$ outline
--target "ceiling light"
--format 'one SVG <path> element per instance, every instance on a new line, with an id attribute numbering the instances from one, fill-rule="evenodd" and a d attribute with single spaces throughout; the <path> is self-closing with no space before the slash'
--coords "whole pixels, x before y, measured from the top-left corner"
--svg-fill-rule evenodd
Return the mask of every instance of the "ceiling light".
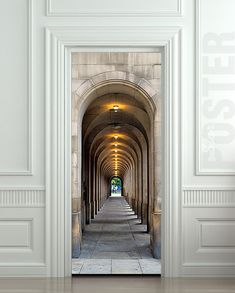
<path id="1" fill-rule="evenodd" d="M 118 135 L 115 135 L 114 138 L 117 139 L 118 139 Z"/>
<path id="2" fill-rule="evenodd" d="M 113 105 L 114 112 L 117 112 L 119 110 L 119 106 L 117 105 Z"/>

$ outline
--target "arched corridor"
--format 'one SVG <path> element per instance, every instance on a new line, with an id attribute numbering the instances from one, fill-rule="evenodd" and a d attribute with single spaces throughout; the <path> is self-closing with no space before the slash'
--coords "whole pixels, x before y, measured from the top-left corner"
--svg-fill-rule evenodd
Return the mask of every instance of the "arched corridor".
<path id="1" fill-rule="evenodd" d="M 75 92 L 72 107 L 73 111 L 74 131 L 72 155 L 73 159 L 73 246 L 72 253 L 74 259 L 103 259 L 112 262 L 131 260 L 140 269 L 136 269 L 137 273 L 144 273 L 145 269 L 141 268 L 141 262 L 148 260 L 148 269 L 150 265 L 149 260 L 160 259 L 160 217 L 161 213 L 160 204 L 160 155 L 161 133 L 160 97 L 156 89 L 146 80 L 129 73 L 117 71 L 106 74 L 100 74 L 82 84 Z M 154 261 L 157 265 L 152 273 L 159 273 L 159 261 Z"/>

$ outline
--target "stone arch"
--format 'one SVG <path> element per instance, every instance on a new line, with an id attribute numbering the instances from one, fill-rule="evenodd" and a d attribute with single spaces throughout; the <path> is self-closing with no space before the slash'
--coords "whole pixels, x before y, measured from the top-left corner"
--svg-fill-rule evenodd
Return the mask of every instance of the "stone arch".
<path id="1" fill-rule="evenodd" d="M 72 151 L 73 163 L 74 161 L 72 175 L 73 185 L 72 193 L 73 201 L 73 214 L 81 214 L 82 210 L 82 204 L 80 200 L 82 193 L 86 192 L 82 186 L 83 182 L 81 182 L 81 172 L 76 171 L 81 169 L 82 154 L 81 141 L 82 136 L 81 129 L 84 114 L 91 103 L 98 97 L 110 93 L 116 92 L 121 89 L 121 93 L 135 97 L 137 101 L 141 101 L 144 105 L 145 109 L 149 116 L 151 121 L 151 133 L 149 143 L 149 153 L 145 161 L 148 160 L 149 164 L 148 174 L 150 183 L 149 185 L 148 193 L 152 195 L 151 208 L 155 214 L 159 213 L 161 200 L 159 199 L 161 195 L 160 191 L 161 175 L 159 152 L 161 140 L 161 102 L 159 92 L 146 80 L 137 76 L 132 73 L 120 71 L 113 71 L 109 72 L 105 72 L 94 76 L 84 81 L 73 93 L 73 108 L 77 109 L 73 115 L 73 143 L 75 146 Z M 152 235 L 152 242 L 159 241 L 159 237 L 155 237 L 153 228 Z M 149 214 L 147 221 L 150 222 L 150 221 L 154 222 Z M 153 248 L 154 255 L 159 257 L 159 251 L 155 252 Z M 73 246 L 79 245 L 79 239 L 75 244 L 73 240 Z M 85 220 L 80 220 L 83 226 Z M 81 224 L 79 233 L 81 234 Z M 149 159 L 152 155 L 153 160 Z M 74 235 L 74 228 L 73 230 L 73 237 Z M 75 249 L 77 252 L 79 249 Z"/>

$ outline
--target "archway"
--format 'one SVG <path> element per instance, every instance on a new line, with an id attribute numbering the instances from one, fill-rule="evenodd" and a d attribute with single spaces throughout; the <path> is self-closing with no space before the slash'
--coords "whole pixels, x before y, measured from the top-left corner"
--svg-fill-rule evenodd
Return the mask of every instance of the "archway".
<path id="1" fill-rule="evenodd" d="M 82 233 L 96 216 L 110 194 L 110 179 L 116 176 L 123 179 L 123 195 L 130 207 L 140 220 L 142 224 L 147 226 L 147 232 L 151 231 L 151 249 L 154 257 L 160 257 L 160 213 L 155 213 L 160 211 L 159 188 L 160 183 L 159 152 L 161 140 L 160 125 L 161 121 L 160 108 L 160 100 L 156 90 L 145 80 L 127 72 L 110 72 L 95 76 L 83 83 L 75 92 L 73 109 L 75 108 L 73 119 L 76 124 L 73 140 L 74 140 L 73 155 L 74 160 L 73 177 L 74 188 L 73 193 L 73 257 L 78 257 L 81 252 L 81 241 Z M 156 230 L 153 223 L 159 223 Z M 154 219 L 157 214 L 158 220 Z"/>
<path id="2" fill-rule="evenodd" d="M 111 178 L 110 185 L 110 196 L 122 196 L 123 192 L 123 186 L 122 179 L 120 177 L 116 176 L 115 176 Z M 115 164 L 115 168 L 117 166 L 118 168 L 117 164 Z"/>

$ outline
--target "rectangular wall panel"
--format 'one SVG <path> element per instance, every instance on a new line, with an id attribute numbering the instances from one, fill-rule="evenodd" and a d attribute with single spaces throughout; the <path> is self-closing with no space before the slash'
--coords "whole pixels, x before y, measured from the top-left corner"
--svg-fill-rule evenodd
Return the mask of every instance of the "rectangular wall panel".
<path id="1" fill-rule="evenodd" d="M 234 247 L 235 247 L 235 221 L 230 221 L 226 220 L 222 221 L 216 221 L 218 220 L 213 221 L 209 220 L 210 221 L 202 221 L 201 224 L 201 232 L 200 236 L 201 240 L 201 247 L 219 248 Z"/>
<path id="2" fill-rule="evenodd" d="M 0 219 L 0 251 L 5 248 L 6 249 L 13 248 L 17 249 L 24 248 L 29 248 L 32 244 L 31 240 L 32 226 L 32 220 L 6 220 Z"/>
<path id="3" fill-rule="evenodd" d="M 112 0 L 86 1 L 77 0 L 47 0 L 48 14 L 50 16 L 109 16 L 138 15 L 147 16 L 151 15 L 160 16 L 181 16 L 181 0 L 149 0 L 145 2 L 141 0 L 137 0 L 133 1 L 129 0 L 118 0 L 120 1 Z"/>
<path id="4" fill-rule="evenodd" d="M 31 107 L 30 100 L 31 96 L 30 89 L 31 85 L 30 58 L 30 31 L 31 27 L 30 18 L 31 0 L 10 0 L 1 2 L 0 17 L 1 34 L 0 57 L 1 94 L 0 97 L 0 136 L 1 140 L 0 157 L 0 175 L 7 175 L 28 174 L 31 170 L 31 123 L 30 119 L 31 111 Z"/>
<path id="5" fill-rule="evenodd" d="M 183 266 L 188 267 L 188 266 L 196 268 L 200 266 L 205 268 L 208 267 L 208 275 L 210 271 L 209 267 L 222 266 L 220 267 L 235 266 L 235 216 L 234 218 L 235 208 L 217 208 L 213 207 L 195 208 L 189 208 L 187 207 L 183 209 L 183 244 L 182 248 L 183 256 Z"/>
<path id="6" fill-rule="evenodd" d="M 198 127 L 197 135 L 198 141 L 198 145 L 197 170 L 198 174 L 219 174 L 223 175 L 235 172 L 235 81 L 235 24 L 234 20 L 235 0 L 197 0 L 198 8 L 197 22 L 198 34 L 198 58 L 197 62 L 198 68 L 197 77 L 198 75 L 197 111 L 198 119 L 197 123 Z"/>
<path id="7" fill-rule="evenodd" d="M 14 208 L 0 208 L 0 272 L 2 267 L 27 266 L 41 266 L 45 265 L 45 212 L 44 208 Z"/>

